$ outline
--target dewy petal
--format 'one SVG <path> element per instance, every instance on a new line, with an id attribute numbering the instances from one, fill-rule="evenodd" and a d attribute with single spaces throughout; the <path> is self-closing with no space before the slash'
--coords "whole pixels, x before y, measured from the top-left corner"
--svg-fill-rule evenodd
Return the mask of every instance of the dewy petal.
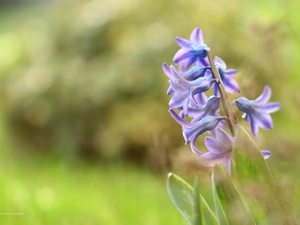
<path id="1" fill-rule="evenodd" d="M 263 93 L 254 101 L 258 104 L 262 104 L 268 102 L 271 96 L 271 88 L 269 86 L 265 86 L 264 89 Z"/>
<path id="2" fill-rule="evenodd" d="M 258 125 L 255 121 L 252 116 L 249 116 L 250 120 L 250 125 L 252 134 L 255 136 L 259 135 L 258 134 L 258 129 L 259 129 Z"/>
<path id="3" fill-rule="evenodd" d="M 262 156 L 263 154 L 264 159 L 267 159 L 271 157 L 271 152 L 267 150 L 261 150 Z"/>
<path id="4" fill-rule="evenodd" d="M 215 65 L 216 63 L 220 65 L 222 70 L 226 70 L 227 67 L 225 63 L 220 57 L 216 56 L 215 55 L 214 61 Z"/>
<path id="5" fill-rule="evenodd" d="M 193 52 L 188 49 L 184 48 L 183 48 L 179 50 L 178 50 L 173 59 L 173 62 L 177 64 L 183 63 L 189 58 L 194 55 Z"/>
<path id="6" fill-rule="evenodd" d="M 176 41 L 179 46 L 183 48 L 190 48 L 192 47 L 192 43 L 188 40 L 178 37 L 176 37 Z"/>
<path id="7" fill-rule="evenodd" d="M 267 113 L 271 113 L 275 112 L 279 110 L 281 106 L 281 104 L 276 102 L 270 102 L 272 103 L 267 103 L 262 107 Z"/>
<path id="8" fill-rule="evenodd" d="M 230 77 L 235 76 L 238 71 L 235 69 L 229 69 L 225 71 L 225 75 L 230 76 Z"/>
<path id="9" fill-rule="evenodd" d="M 223 80 L 224 87 L 227 92 L 232 93 L 240 93 L 240 90 L 237 82 L 233 79 L 229 78 L 229 79 L 225 77 L 226 79 Z"/>
<path id="10" fill-rule="evenodd" d="M 208 150 L 214 154 L 220 154 L 226 151 L 226 149 L 222 143 L 215 139 L 209 136 L 207 136 L 206 138 L 205 136 L 204 142 L 205 140 L 205 144 Z"/>
<path id="11" fill-rule="evenodd" d="M 192 32 L 190 38 L 190 39 L 192 43 L 203 44 L 204 42 L 202 34 L 202 30 L 199 28 L 195 28 Z"/>

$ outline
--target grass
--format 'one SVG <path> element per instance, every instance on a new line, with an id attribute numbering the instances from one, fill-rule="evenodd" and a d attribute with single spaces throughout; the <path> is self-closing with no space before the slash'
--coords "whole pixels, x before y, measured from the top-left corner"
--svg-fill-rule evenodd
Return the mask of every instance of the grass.
<path id="1" fill-rule="evenodd" d="M 167 194 L 164 180 L 159 178 L 145 170 L 124 164 L 102 164 L 72 163 L 59 160 L 48 160 L 44 157 L 39 157 L 30 160 L 28 159 L 22 160 L 18 159 L 2 162 L 0 172 L 0 193 L 1 197 L 0 208 L 0 213 L 11 213 L 15 212 L 24 213 L 24 215 L 15 216 L 9 215 L 0 215 L 0 224 L 20 224 L 24 225 L 41 224 L 107 224 L 112 225 L 117 224 L 132 225 L 137 224 L 141 225 L 170 224 L 174 225 L 184 224 L 183 220 L 172 204 Z"/>

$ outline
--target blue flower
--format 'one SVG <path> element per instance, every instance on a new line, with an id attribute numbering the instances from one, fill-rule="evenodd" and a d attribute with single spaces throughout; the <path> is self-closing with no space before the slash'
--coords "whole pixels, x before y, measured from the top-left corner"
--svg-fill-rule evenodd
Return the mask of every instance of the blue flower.
<path id="1" fill-rule="evenodd" d="M 170 79 L 170 88 L 168 89 L 168 93 L 173 95 L 169 103 L 170 107 L 175 108 L 182 109 L 185 116 L 188 114 L 188 105 L 192 104 L 196 105 L 197 103 L 194 98 L 195 95 L 199 96 L 202 93 L 208 90 L 212 85 L 215 79 L 211 76 L 200 77 L 194 80 L 190 81 L 183 78 L 176 70 L 173 66 L 168 67 L 166 64 L 163 64 L 163 69 L 165 73 Z"/>
<path id="2" fill-rule="evenodd" d="M 231 162 L 233 159 L 233 151 L 234 143 L 235 139 L 232 137 L 222 129 L 220 127 L 216 127 L 216 128 L 207 132 L 211 135 L 206 137 L 205 137 L 204 141 L 208 150 L 209 151 L 204 153 L 200 151 L 193 145 L 192 147 L 194 152 L 198 155 L 198 159 L 200 163 L 204 166 L 210 167 L 214 167 L 216 163 L 217 164 L 220 163 L 224 165 L 229 174 L 231 174 Z M 264 158 L 265 159 L 267 159 L 271 156 L 271 152 L 267 150 L 262 150 L 261 153 Z"/>
<path id="3" fill-rule="evenodd" d="M 199 161 L 203 166 L 212 167 L 219 163 L 223 164 L 227 170 L 230 175 L 231 171 L 231 163 L 233 156 L 232 157 L 234 139 L 222 129 L 218 127 L 208 133 L 212 136 L 209 136 L 205 137 L 204 141 L 206 146 L 209 151 L 205 153 L 200 152 L 200 155 L 198 152 L 198 159 Z"/>
<path id="4" fill-rule="evenodd" d="M 178 64 L 182 64 L 185 63 L 185 67 L 188 68 L 194 63 L 197 61 L 201 61 L 203 59 L 207 56 L 207 51 L 209 50 L 208 46 L 204 43 L 202 35 L 202 32 L 200 28 L 195 28 L 191 34 L 190 39 L 191 40 L 187 40 L 179 37 L 176 37 L 176 41 L 179 46 L 182 47 L 175 55 L 173 59 L 174 63 Z"/>
<path id="5" fill-rule="evenodd" d="M 235 100 L 235 103 L 238 109 L 244 112 L 243 118 L 249 123 L 250 123 L 251 129 L 252 132 L 254 136 L 257 136 L 259 127 L 263 128 L 264 129 L 272 129 L 273 125 L 271 116 L 269 114 L 279 110 L 280 106 L 281 106 L 280 103 L 276 102 L 267 103 L 269 100 L 271 96 L 271 91 L 270 87 L 266 86 L 265 87 L 263 93 L 255 100 L 248 100 L 248 99 L 244 97 L 240 97 L 239 99 Z"/>
<path id="6" fill-rule="evenodd" d="M 171 115 L 183 128 L 183 136 L 185 140 L 186 144 L 190 141 L 191 143 L 191 147 L 192 151 L 196 154 L 201 154 L 201 153 L 195 146 L 196 141 L 197 137 L 207 131 L 213 130 L 218 124 L 221 120 L 228 118 L 224 116 L 206 116 L 199 121 L 194 123 L 192 122 L 188 122 L 186 121 L 177 114 L 175 112 L 172 108 L 169 111 Z"/>
<path id="7" fill-rule="evenodd" d="M 216 56 L 214 59 L 214 63 L 219 72 L 222 82 L 224 86 L 225 91 L 229 92 L 230 93 L 240 93 L 240 90 L 238 84 L 233 78 L 233 76 L 235 76 L 237 72 L 237 70 L 233 69 L 227 69 L 227 67 L 224 61 L 220 58 Z M 217 84 L 215 84 L 214 87 L 214 95 L 218 96 L 219 90 Z"/>

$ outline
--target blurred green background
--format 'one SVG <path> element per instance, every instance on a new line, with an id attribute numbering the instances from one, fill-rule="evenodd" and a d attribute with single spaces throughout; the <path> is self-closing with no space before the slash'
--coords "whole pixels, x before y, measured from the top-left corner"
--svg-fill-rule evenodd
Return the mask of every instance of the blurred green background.
<path id="1" fill-rule="evenodd" d="M 199 165 L 195 157 L 184 143 L 179 125 L 174 122 L 168 113 L 169 96 L 165 94 L 168 87 L 168 80 L 161 70 L 161 64 L 165 62 L 171 65 L 173 56 L 179 47 L 175 44 L 175 36 L 187 38 L 195 27 L 202 27 L 205 40 L 214 54 L 224 58 L 229 68 L 239 69 L 237 78 L 243 94 L 250 99 L 256 98 L 267 84 L 271 86 L 273 91 L 272 100 L 282 102 L 282 109 L 273 115 L 275 129 L 268 131 L 260 130 L 259 137 L 255 139 L 262 149 L 270 149 L 274 155 L 268 160 L 274 176 L 295 217 L 300 217 L 300 182 L 298 178 L 300 166 L 299 146 L 300 104 L 300 3 L 296 0 L 234 0 L 230 1 L 220 0 L 119 0 L 5 1 L 0 2 L 0 198 L 0 213 L 21 212 L 25 215 L 16 216 L 0 215 L 0 224 L 113 224 L 135 225 L 185 224 L 183 220 L 172 204 L 167 194 L 165 183 L 167 173 L 171 171 L 191 180 L 195 174 L 199 175 L 204 187 L 210 188 L 209 178 L 211 170 Z"/>

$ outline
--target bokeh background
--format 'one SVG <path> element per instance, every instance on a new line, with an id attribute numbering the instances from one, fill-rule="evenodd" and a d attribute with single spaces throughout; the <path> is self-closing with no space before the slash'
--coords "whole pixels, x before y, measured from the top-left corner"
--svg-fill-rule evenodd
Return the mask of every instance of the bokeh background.
<path id="1" fill-rule="evenodd" d="M 230 68 L 239 69 L 237 77 L 243 95 L 253 99 L 260 95 L 265 85 L 270 85 L 273 91 L 272 100 L 282 102 L 282 109 L 273 115 L 275 129 L 268 131 L 260 130 L 259 137 L 255 139 L 262 149 L 271 149 L 273 154 L 268 161 L 278 185 L 283 191 L 294 217 L 299 217 L 300 182 L 299 178 L 300 160 L 299 151 L 300 101 L 300 3 L 296 0 L 214 0 L 70 0 L 52 1 L 0 0 L 0 213 L 20 212 L 25 214 L 17 216 L 0 215 L 0 224 L 74 224 L 136 225 L 184 224 L 183 220 L 169 199 L 165 183 L 167 172 L 172 171 L 191 181 L 197 173 L 209 191 L 210 169 L 202 167 L 184 143 L 179 125 L 174 122 L 168 113 L 168 80 L 161 70 L 161 64 L 165 62 L 171 65 L 173 56 L 179 47 L 175 44 L 175 36 L 187 38 L 195 27 L 202 27 L 205 40 L 212 50 L 213 54 L 222 57 Z M 232 95 L 232 100 L 239 95 Z"/>

